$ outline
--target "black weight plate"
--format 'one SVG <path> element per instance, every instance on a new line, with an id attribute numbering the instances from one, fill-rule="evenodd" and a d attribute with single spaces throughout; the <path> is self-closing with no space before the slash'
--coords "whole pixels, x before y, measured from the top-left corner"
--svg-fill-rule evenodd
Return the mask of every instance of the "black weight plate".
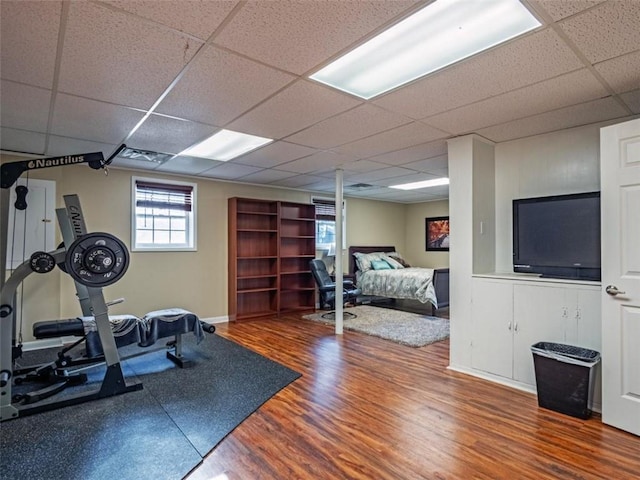
<path id="1" fill-rule="evenodd" d="M 54 257 L 50 254 L 46 252 L 42 251 L 36 251 L 31 255 L 30 260 L 30 265 L 32 270 L 36 273 L 46 273 L 50 272 L 54 269 L 56 265 Z"/>
<path id="2" fill-rule="evenodd" d="M 102 287 L 115 283 L 125 274 L 129 264 L 129 254 L 125 244 L 116 237 L 108 233 L 96 232 L 84 235 L 75 240 L 67 250 L 65 261 L 67 272 L 78 282 L 89 287 Z"/>

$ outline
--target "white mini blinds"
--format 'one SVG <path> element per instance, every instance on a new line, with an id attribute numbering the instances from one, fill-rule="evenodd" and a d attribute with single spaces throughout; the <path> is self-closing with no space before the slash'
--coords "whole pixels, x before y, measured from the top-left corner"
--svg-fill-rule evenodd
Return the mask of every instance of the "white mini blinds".
<path id="1" fill-rule="evenodd" d="M 192 201 L 193 187 L 189 185 L 179 185 L 156 183 L 149 182 L 141 180 L 136 180 L 136 207 L 171 209 L 181 210 L 190 212 L 192 209 Z"/>
<path id="2" fill-rule="evenodd" d="M 321 220 L 328 220 L 335 221 L 336 214 L 335 201 L 333 200 L 326 200 L 317 198 L 313 198 L 313 204 L 315 205 L 316 215 L 316 219 Z"/>
<path id="3" fill-rule="evenodd" d="M 133 178 L 133 194 L 132 245 L 134 250 L 195 250 L 196 246 L 195 237 L 195 201 L 196 185 L 191 183 L 169 182 L 137 178 Z"/>

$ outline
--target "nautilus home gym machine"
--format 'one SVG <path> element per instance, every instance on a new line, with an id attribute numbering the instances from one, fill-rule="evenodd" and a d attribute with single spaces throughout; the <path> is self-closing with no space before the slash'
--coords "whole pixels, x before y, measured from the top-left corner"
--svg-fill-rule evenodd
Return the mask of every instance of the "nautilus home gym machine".
<path id="1" fill-rule="evenodd" d="M 1 242 L 0 249 L 0 421 L 142 389 L 141 381 L 124 379 L 119 355 L 102 289 L 121 279 L 129 266 L 129 254 L 125 244 L 116 237 L 107 233 L 88 233 L 77 195 L 65 195 L 65 208 L 56 211 L 64 242 L 53 252 L 36 251 L 6 279 L 6 242 Z M 19 373 L 14 368 L 15 361 L 21 354 L 21 346 L 16 343 L 16 316 L 15 301 L 17 288 L 27 276 L 33 273 L 43 274 L 53 271 L 58 266 L 73 278 L 84 319 L 90 317 L 97 331 L 100 354 L 99 361 L 107 367 L 100 387 L 94 390 L 64 396 L 60 399 L 41 402 L 69 386 L 85 382 L 87 377 L 82 373 L 56 375 L 57 370 L 47 366 L 53 372 L 51 385 L 35 393 L 26 395 L 12 395 L 13 377 Z M 98 153 L 7 163 L 1 166 L 1 212 L 0 225 L 6 227 L 8 223 L 9 189 L 23 172 L 36 169 L 85 163 L 94 169 L 104 169 L 126 145 L 122 145 L 107 161 Z M 190 327 L 197 336 L 202 334 L 203 325 L 193 313 L 178 309 L 170 309 L 158 312 L 163 315 L 152 320 L 169 320 L 175 328 L 164 327 L 164 336 L 175 333 L 174 352 L 167 352 L 167 357 L 180 366 L 186 366 L 181 353 L 181 335 Z M 83 335 L 83 324 L 79 318 L 68 323 L 64 321 L 42 322 L 40 330 L 73 328 L 74 335 Z M 27 188 L 17 187 L 16 208 L 26 208 Z M 96 358 L 82 360 L 80 364 L 96 363 Z M 141 347 L 154 342 L 154 338 L 140 342 Z M 210 325 L 207 331 L 213 332 Z M 1 230 L 6 234 L 7 228 Z"/>
<path id="2" fill-rule="evenodd" d="M 127 247 L 117 238 L 109 234 L 95 233 L 87 234 L 79 202 L 70 201 L 67 206 L 68 217 L 75 238 L 67 248 L 59 248 L 52 252 L 37 252 L 13 271 L 12 275 L 6 280 L 6 242 L 1 242 L 0 259 L 0 421 L 17 417 L 141 389 L 143 385 L 138 381 L 128 381 L 124 378 L 117 349 L 109 321 L 108 310 L 101 287 L 117 282 L 125 273 L 129 263 Z M 64 264 L 68 273 L 79 283 L 85 287 L 87 297 L 81 300 L 94 317 L 104 354 L 106 369 L 101 385 L 97 390 L 67 396 L 57 402 L 38 403 L 23 405 L 13 405 L 12 390 L 13 358 L 18 354 L 15 338 L 15 300 L 17 288 L 30 273 L 46 273 L 51 271 L 59 264 Z M 107 162 L 101 152 L 79 155 L 9 163 L 1 165 L 1 224 L 5 228 L 8 223 L 9 189 L 24 171 L 59 166 L 86 163 L 93 169 L 104 169 L 124 147 L 123 144 Z M 17 203 L 25 200 L 19 198 Z"/>

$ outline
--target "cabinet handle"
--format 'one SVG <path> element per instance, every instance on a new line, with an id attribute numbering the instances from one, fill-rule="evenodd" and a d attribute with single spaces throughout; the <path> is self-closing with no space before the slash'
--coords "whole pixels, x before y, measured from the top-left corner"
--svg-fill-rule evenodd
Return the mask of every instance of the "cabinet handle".
<path id="1" fill-rule="evenodd" d="M 514 331 L 517 332 L 518 332 L 518 323 L 514 323 Z"/>
<path id="2" fill-rule="evenodd" d="M 511 331 L 512 327 L 512 326 L 511 322 L 508 322 L 508 330 Z"/>

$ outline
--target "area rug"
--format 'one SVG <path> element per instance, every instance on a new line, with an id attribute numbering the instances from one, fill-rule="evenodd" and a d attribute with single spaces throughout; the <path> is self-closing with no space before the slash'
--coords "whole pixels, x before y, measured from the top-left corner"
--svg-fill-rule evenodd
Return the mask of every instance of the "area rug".
<path id="1" fill-rule="evenodd" d="M 218 335 L 209 335 L 197 346 L 191 335 L 185 335 L 183 353 L 196 362 L 192 368 L 180 369 L 166 359 L 163 349 L 123 362 L 124 376 L 142 381 L 144 389 L 122 395 L 15 419 L 0 424 L 0 477 L 4 480 L 31 479 L 99 480 L 104 479 L 133 480 L 181 479 L 197 466 L 210 451 L 246 418 L 279 391 L 297 378 L 300 374 Z"/>
<path id="2" fill-rule="evenodd" d="M 345 314 L 343 326 L 347 330 L 356 331 L 381 338 L 412 347 L 420 347 L 449 338 L 449 320 L 443 318 L 363 305 L 344 309 L 345 313 L 356 314 L 355 319 Z M 335 322 L 327 312 L 319 312 L 302 317 L 306 319 L 333 325 Z"/>

